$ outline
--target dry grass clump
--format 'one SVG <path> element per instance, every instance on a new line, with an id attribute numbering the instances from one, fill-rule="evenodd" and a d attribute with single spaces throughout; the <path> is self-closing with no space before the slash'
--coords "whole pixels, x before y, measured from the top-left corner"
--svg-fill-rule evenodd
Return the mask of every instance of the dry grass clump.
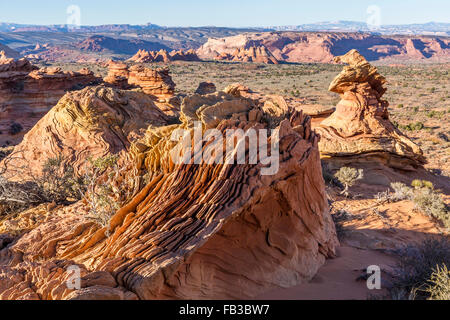
<path id="1" fill-rule="evenodd" d="M 407 246 L 397 252 L 399 260 L 394 269 L 393 277 L 394 279 L 391 286 L 391 294 L 393 299 L 436 299 L 446 297 L 450 294 L 449 289 L 448 276 L 449 278 L 448 269 L 450 265 L 450 240 L 445 238 L 440 240 L 432 239 L 428 239 L 419 244 Z"/>

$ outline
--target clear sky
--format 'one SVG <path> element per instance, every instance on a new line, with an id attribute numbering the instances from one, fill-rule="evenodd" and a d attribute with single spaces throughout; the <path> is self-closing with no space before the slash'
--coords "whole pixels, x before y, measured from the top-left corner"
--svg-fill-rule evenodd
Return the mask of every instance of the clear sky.
<path id="1" fill-rule="evenodd" d="M 450 22 L 450 0 L 302 0 L 150 0 L 15 0 L 9 1 L 0 1 L 0 22 L 10 22 L 26 24 L 65 24 L 68 18 L 67 9 L 69 5 L 77 5 L 80 9 L 81 25 L 120 24 L 145 24 L 149 22 L 165 26 L 210 26 L 249 27 L 287 25 L 294 25 L 324 21 L 348 20 L 365 22 L 368 17 L 367 8 L 373 4 L 380 8 L 381 24 L 401 24 L 435 22 Z"/>

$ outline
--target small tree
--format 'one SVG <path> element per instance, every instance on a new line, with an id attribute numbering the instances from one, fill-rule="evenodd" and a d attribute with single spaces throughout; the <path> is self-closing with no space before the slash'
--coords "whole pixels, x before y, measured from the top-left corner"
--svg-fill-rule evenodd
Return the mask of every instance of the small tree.
<path id="1" fill-rule="evenodd" d="M 344 187 L 344 190 L 340 193 L 348 197 L 349 195 L 349 188 L 353 186 L 359 180 L 363 179 L 364 175 L 363 173 L 363 169 L 358 170 L 354 168 L 346 167 L 342 167 L 335 175 L 335 176 L 338 180 Z"/>

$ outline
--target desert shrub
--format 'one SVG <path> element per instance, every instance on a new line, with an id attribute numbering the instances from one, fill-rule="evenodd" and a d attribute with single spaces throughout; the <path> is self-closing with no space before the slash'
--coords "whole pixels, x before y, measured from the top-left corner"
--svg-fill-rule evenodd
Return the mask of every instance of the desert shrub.
<path id="1" fill-rule="evenodd" d="M 9 132 L 11 135 L 15 135 L 18 134 L 23 131 L 23 126 L 21 124 L 14 122 L 10 127 Z"/>
<path id="2" fill-rule="evenodd" d="M 412 131 L 419 131 L 423 129 L 425 127 L 423 123 L 419 121 L 420 122 L 411 123 L 407 125 L 400 125 L 399 128 L 403 130 Z"/>
<path id="3" fill-rule="evenodd" d="M 450 228 L 450 215 L 448 209 L 443 200 L 441 195 L 436 192 L 432 189 L 425 187 L 414 190 L 412 201 L 413 200 L 416 208 L 422 211 L 428 215 L 437 219 L 441 221 L 446 228 Z"/>
<path id="4" fill-rule="evenodd" d="M 90 164 L 90 170 L 85 174 L 84 183 L 86 189 L 85 198 L 89 206 L 89 211 L 86 219 L 93 221 L 101 227 L 106 229 L 106 235 L 109 235 L 110 229 L 110 223 L 111 217 L 115 214 L 122 204 L 118 197 L 121 193 L 115 183 L 121 174 L 121 171 L 117 162 L 118 161 L 118 157 L 114 155 L 96 159 L 89 158 L 88 160 Z"/>
<path id="5" fill-rule="evenodd" d="M 429 300 L 450 300 L 450 272 L 446 264 L 441 265 L 443 266 L 437 266 L 433 271 L 431 277 L 428 282 L 429 284 L 425 291 L 430 295 Z"/>
<path id="6" fill-rule="evenodd" d="M 29 181 L 21 182 L 15 182 L 9 181 L 0 175 L 0 215 L 6 215 L 15 212 L 21 211 L 43 203 L 68 204 L 80 200 L 84 191 L 83 183 L 80 178 L 77 178 L 72 167 L 66 164 L 62 158 L 54 158 L 46 160 L 42 168 L 42 175 L 38 177 L 32 176 Z"/>
<path id="7" fill-rule="evenodd" d="M 407 246 L 401 249 L 397 252 L 399 260 L 393 271 L 393 279 L 391 287 L 391 294 L 396 296 L 397 299 L 424 299 L 429 298 L 434 294 L 438 294 L 438 292 L 430 293 L 430 288 L 436 287 L 436 280 L 440 280 L 433 276 L 436 272 L 438 266 L 448 268 L 450 265 L 450 240 L 445 238 L 440 240 L 432 239 L 428 239 L 421 243 L 416 245 Z M 440 281 L 438 286 L 441 287 Z"/>
<path id="8" fill-rule="evenodd" d="M 356 170 L 358 169 L 347 167 L 342 167 L 337 173 L 336 171 L 335 178 L 344 186 L 344 190 L 340 193 L 348 197 L 349 193 L 348 191 L 350 187 L 351 187 L 356 184 L 357 181 L 363 179 L 364 175 L 362 169 Z"/>
<path id="9" fill-rule="evenodd" d="M 34 180 L 41 190 L 45 200 L 45 202 L 54 202 L 58 204 L 73 202 L 80 199 L 84 191 L 84 188 L 82 179 L 76 177 L 73 167 L 69 165 L 60 157 L 56 158 L 48 159 L 43 166 L 42 176 Z"/>
<path id="10" fill-rule="evenodd" d="M 395 202 L 396 201 L 401 201 L 406 200 L 411 198 L 412 194 L 412 190 L 404 184 L 399 182 L 394 182 L 396 183 L 391 183 L 391 188 L 392 188 L 394 192 L 391 196 L 390 194 L 390 199 Z"/>

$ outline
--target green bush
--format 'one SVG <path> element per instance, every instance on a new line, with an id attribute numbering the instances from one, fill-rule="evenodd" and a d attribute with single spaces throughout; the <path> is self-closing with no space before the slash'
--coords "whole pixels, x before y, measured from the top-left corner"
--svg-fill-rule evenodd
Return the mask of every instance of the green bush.
<path id="1" fill-rule="evenodd" d="M 349 188 L 356 184 L 357 181 L 363 179 L 364 175 L 362 168 L 358 170 L 354 168 L 346 167 L 342 167 L 337 173 L 336 171 L 335 178 L 344 186 L 344 190 L 340 193 L 343 194 L 347 197 L 349 196 L 349 191 L 348 193 Z"/>

